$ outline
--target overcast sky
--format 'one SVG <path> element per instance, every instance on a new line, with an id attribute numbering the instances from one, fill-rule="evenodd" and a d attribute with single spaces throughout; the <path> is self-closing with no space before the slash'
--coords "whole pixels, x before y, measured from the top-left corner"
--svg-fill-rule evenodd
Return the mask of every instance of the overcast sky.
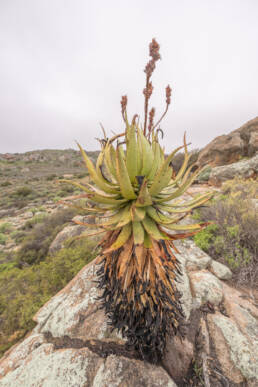
<path id="1" fill-rule="evenodd" d="M 58 0 L 0 0 L 0 152 L 22 152 L 38 149 L 56 149 L 75 148 L 74 139 L 78 140 L 86 149 L 93 150 L 99 148 L 95 138 L 101 136 L 99 122 L 103 123 L 107 133 L 123 131 L 123 125 L 120 113 L 120 97 L 127 93 L 129 116 L 138 113 L 143 117 L 143 98 L 142 91 L 145 81 L 144 67 L 148 59 L 148 44 L 154 36 L 160 44 L 162 60 L 158 62 L 153 78 L 154 92 L 151 103 L 161 115 L 165 105 L 164 90 L 168 82 L 173 89 L 171 108 L 162 125 L 165 135 L 164 143 L 168 151 L 182 142 L 182 137 L 185 130 L 193 148 L 204 146 L 216 136 L 230 132 L 258 115 L 258 0 Z"/>

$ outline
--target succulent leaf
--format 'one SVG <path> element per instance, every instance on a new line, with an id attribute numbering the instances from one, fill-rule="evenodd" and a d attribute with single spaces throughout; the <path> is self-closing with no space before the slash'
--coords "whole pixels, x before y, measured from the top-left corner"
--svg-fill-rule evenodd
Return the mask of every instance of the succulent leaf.
<path id="1" fill-rule="evenodd" d="M 122 196 L 127 199 L 136 199 L 137 197 L 132 186 L 126 165 L 124 159 L 122 151 L 123 148 L 120 146 L 118 146 L 116 152 L 116 166 L 117 174 L 121 191 Z"/>
<path id="2" fill-rule="evenodd" d="M 135 245 L 141 244 L 142 245 L 144 241 L 144 229 L 141 222 L 138 222 L 136 221 L 132 223 L 133 227 L 133 231 L 134 241 Z"/>
<path id="3" fill-rule="evenodd" d="M 135 128 L 132 124 L 132 126 L 128 126 L 127 146 L 126 159 L 126 167 L 128 171 L 128 174 L 130 178 L 130 180 L 133 184 L 135 177 L 138 173 L 137 151 L 137 144 L 136 137 Z"/>

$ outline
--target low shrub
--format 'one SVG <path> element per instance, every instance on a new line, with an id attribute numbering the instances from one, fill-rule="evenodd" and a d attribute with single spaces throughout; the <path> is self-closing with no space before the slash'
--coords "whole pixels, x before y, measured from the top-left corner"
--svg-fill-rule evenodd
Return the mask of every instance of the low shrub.
<path id="1" fill-rule="evenodd" d="M 198 181 L 198 182 L 202 183 L 203 182 L 207 182 L 209 179 L 212 169 L 209 165 L 206 169 L 201 172 L 197 179 Z"/>
<path id="2" fill-rule="evenodd" d="M 54 203 L 55 203 L 59 202 L 62 198 L 59 196 L 54 196 L 56 197 L 52 197 L 54 198 L 52 199 Z"/>
<path id="3" fill-rule="evenodd" d="M 216 224 L 212 224 L 207 227 L 201 232 L 195 235 L 194 240 L 197 245 L 203 250 L 206 252 L 209 252 L 209 249 L 214 238 L 214 235 L 218 229 L 218 227 Z"/>
<path id="4" fill-rule="evenodd" d="M 16 267 L 16 266 L 15 262 L 8 262 L 6 263 L 1 263 L 0 266 L 0 273 L 6 271 L 10 270 Z"/>
<path id="5" fill-rule="evenodd" d="M 47 176 L 46 179 L 47 181 L 51 181 L 57 178 L 57 175 L 55 174 L 51 174 Z"/>
<path id="6" fill-rule="evenodd" d="M 22 187 L 21 187 L 17 189 L 17 190 L 12 193 L 12 196 L 17 197 L 21 197 L 23 198 L 28 196 L 33 193 L 33 190 L 30 188 L 26 186 Z"/>
<path id="7" fill-rule="evenodd" d="M 35 225 L 43 222 L 47 215 L 46 213 L 41 213 L 43 214 L 36 215 L 32 218 L 27 221 L 22 228 L 22 230 L 27 230 L 32 229 Z"/>
<path id="8" fill-rule="evenodd" d="M 62 187 L 62 189 L 57 192 L 56 195 L 60 197 L 64 197 L 67 196 L 75 191 L 75 189 L 72 185 L 71 187 L 67 185 L 66 185 Z"/>
<path id="9" fill-rule="evenodd" d="M 7 236 L 2 233 L 0 233 L 0 245 L 5 245 L 7 240 Z"/>
<path id="10" fill-rule="evenodd" d="M 257 197 L 258 189 L 258 184 L 255 180 L 245 181 L 237 179 L 226 182 L 222 187 L 222 193 L 206 207 L 200 209 L 195 213 L 194 217 L 202 221 L 210 220 L 209 221 L 215 222 L 199 233 L 194 238 L 196 244 L 214 258 L 230 266 L 235 275 L 235 279 L 240 283 L 248 283 L 254 287 L 257 280 L 258 266 L 258 247 L 257 243 L 258 237 L 258 216 L 254 203 L 252 199 Z"/>
<path id="11" fill-rule="evenodd" d="M 23 241 L 27 234 L 26 232 L 20 230 L 17 230 L 13 231 L 10 235 L 10 236 L 16 243 L 17 244 L 21 243 Z"/>
<path id="12" fill-rule="evenodd" d="M 6 182 L 2 182 L 1 185 L 2 187 L 6 187 L 11 185 L 13 184 L 9 181 L 4 181 Z"/>
<path id="13" fill-rule="evenodd" d="M 12 224 L 7 222 L 0 224 L 0 233 L 9 233 L 13 228 Z"/>
<path id="14" fill-rule="evenodd" d="M 37 211 L 38 213 L 38 208 L 36 207 L 32 207 L 34 208 L 30 208 L 30 210 L 33 214 L 34 216 Z"/>
<path id="15" fill-rule="evenodd" d="M 46 212 L 46 208 L 44 206 L 40 206 L 39 208 L 38 206 L 38 211 L 41 212 Z"/>
<path id="16" fill-rule="evenodd" d="M 29 220 L 26 224 L 32 226 L 32 229 L 24 239 L 20 248 L 17 254 L 17 261 L 21 268 L 25 263 L 30 265 L 42 261 L 46 256 L 50 245 L 56 236 L 73 217 L 75 214 L 75 210 L 67 208 L 67 209 L 60 210 L 48 216 L 41 217 L 41 222 L 37 224 L 33 219 Z"/>
<path id="17" fill-rule="evenodd" d="M 24 198 L 18 198 L 14 200 L 10 203 L 9 207 L 12 208 L 10 207 L 15 207 L 19 209 L 21 209 L 25 207 L 29 204 L 29 200 Z"/>

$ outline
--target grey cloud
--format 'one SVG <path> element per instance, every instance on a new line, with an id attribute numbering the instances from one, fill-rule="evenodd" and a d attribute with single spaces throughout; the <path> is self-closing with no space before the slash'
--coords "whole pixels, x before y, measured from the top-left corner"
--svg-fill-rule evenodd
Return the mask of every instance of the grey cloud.
<path id="1" fill-rule="evenodd" d="M 148 57 L 148 42 L 155 36 L 161 45 L 162 61 L 158 63 L 153 79 L 154 94 L 151 102 L 161 115 L 164 104 L 164 89 L 168 82 L 173 88 L 172 107 L 162 126 L 166 134 L 164 145 L 168 149 L 181 143 L 185 129 L 193 147 L 201 147 L 218 135 L 229 132 L 257 115 L 258 85 L 258 55 L 257 51 L 258 35 L 257 13 L 258 4 L 257 0 L 219 0 L 215 2 L 202 0 L 164 0 L 158 3 L 154 1 L 88 0 L 67 1 L 63 0 L 3 0 L 0 5 L 0 152 L 21 152 L 34 149 L 74 147 L 74 139 L 78 140 L 88 149 L 96 149 L 98 145 L 94 138 L 100 136 L 99 121 L 103 123 L 108 132 L 112 130 L 118 132 L 123 128 L 120 113 L 120 96 L 126 93 L 129 99 L 129 113 L 142 113 L 143 107 L 144 67 Z"/>

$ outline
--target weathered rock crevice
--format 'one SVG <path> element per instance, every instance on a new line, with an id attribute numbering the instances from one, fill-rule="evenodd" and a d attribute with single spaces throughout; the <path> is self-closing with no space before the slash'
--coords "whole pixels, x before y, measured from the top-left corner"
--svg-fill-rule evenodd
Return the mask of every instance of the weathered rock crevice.
<path id="1" fill-rule="evenodd" d="M 47 343 L 53 344 L 55 350 L 62 349 L 67 348 L 65 349 L 71 348 L 75 349 L 86 348 L 100 357 L 104 359 L 111 355 L 122 356 L 126 358 L 131 359 L 139 360 L 141 358 L 137 352 L 127 349 L 125 344 L 120 344 L 115 341 L 106 341 L 93 339 L 89 340 L 84 340 L 76 338 L 71 338 L 67 335 L 60 337 L 55 337 L 49 332 L 44 333 L 44 337 Z"/>

